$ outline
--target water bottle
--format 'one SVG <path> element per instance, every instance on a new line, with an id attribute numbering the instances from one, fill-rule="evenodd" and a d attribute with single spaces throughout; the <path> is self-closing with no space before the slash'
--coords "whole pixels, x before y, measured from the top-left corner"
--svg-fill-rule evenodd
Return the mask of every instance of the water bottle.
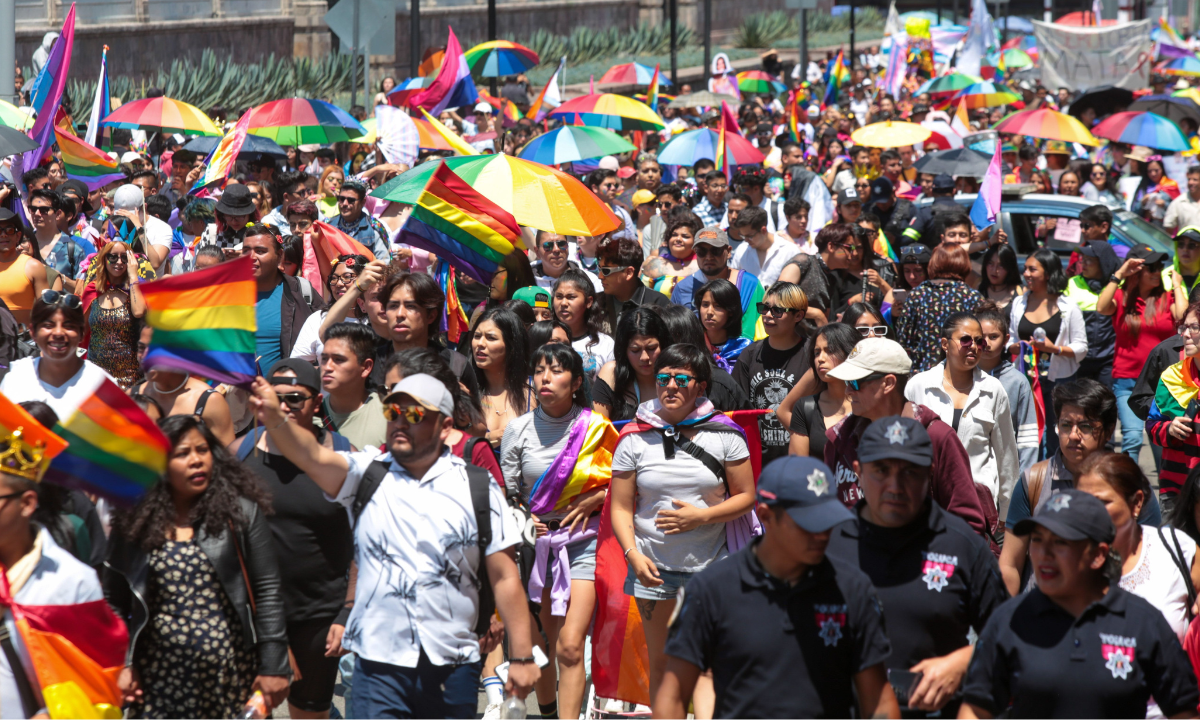
<path id="1" fill-rule="evenodd" d="M 265 699 L 261 691 L 255 691 L 245 705 L 241 716 L 242 720 L 262 720 L 270 716 Z"/>
<path id="2" fill-rule="evenodd" d="M 506 698 L 500 709 L 500 716 L 502 719 L 523 720 L 527 717 L 527 709 L 525 701 L 509 693 Z"/>
<path id="3" fill-rule="evenodd" d="M 1034 330 L 1032 337 L 1035 341 L 1044 342 L 1046 341 L 1047 337 L 1046 331 L 1043 328 L 1039 327 Z"/>

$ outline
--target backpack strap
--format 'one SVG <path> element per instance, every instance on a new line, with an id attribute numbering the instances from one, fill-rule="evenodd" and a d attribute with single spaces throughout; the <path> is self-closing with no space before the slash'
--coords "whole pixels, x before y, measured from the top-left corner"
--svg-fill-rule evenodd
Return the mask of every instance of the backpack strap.
<path id="1" fill-rule="evenodd" d="M 253 429 L 251 433 L 243 436 L 237 449 L 236 456 L 239 461 L 244 461 L 249 457 L 262 434 L 266 429 L 256 425 Z"/>
<path id="2" fill-rule="evenodd" d="M 359 518 L 368 503 L 389 471 L 388 466 L 381 460 L 376 460 L 367 467 L 357 487 L 351 509 L 352 523 L 356 526 Z"/>
<path id="3" fill-rule="evenodd" d="M 313 298 L 313 286 L 308 280 L 302 277 L 297 277 L 302 296 L 307 306 L 311 309 Z"/>
<path id="4" fill-rule="evenodd" d="M 198 418 L 202 418 L 203 413 L 210 396 L 218 392 L 212 388 L 205 390 L 197 401 L 193 414 Z"/>
<path id="5" fill-rule="evenodd" d="M 1050 460 L 1045 460 L 1032 465 L 1028 471 L 1027 480 L 1027 494 L 1029 501 L 1029 507 L 1031 516 L 1034 514 L 1039 503 L 1041 494 L 1043 490 L 1048 472 Z"/>
<path id="6" fill-rule="evenodd" d="M 9 664 L 19 695 L 25 717 L 32 717 L 38 712 L 39 708 L 29 677 L 12 641 L 7 623 L 0 618 L 0 646 Z"/>
<path id="7" fill-rule="evenodd" d="M 475 631 L 478 636 L 485 635 L 490 626 L 491 618 L 495 611 L 495 602 L 487 572 L 486 559 L 486 552 L 492 541 L 492 533 L 490 499 L 490 491 L 494 481 L 489 471 L 468 463 L 465 468 L 468 480 L 477 530 L 477 542 L 479 549 L 479 563 L 476 573 L 479 584 L 479 606 Z"/>

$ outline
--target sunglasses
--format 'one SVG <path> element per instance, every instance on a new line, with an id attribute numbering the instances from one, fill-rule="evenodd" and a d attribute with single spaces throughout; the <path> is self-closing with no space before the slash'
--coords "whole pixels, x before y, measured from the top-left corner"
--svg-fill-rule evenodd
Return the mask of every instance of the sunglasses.
<path id="1" fill-rule="evenodd" d="M 67 309 L 76 309 L 81 307 L 81 298 L 73 294 L 47 289 L 42 292 L 41 297 L 42 302 L 51 306 L 55 306 Z"/>
<path id="2" fill-rule="evenodd" d="M 794 312 L 794 309 L 769 305 L 763 302 L 756 303 L 757 312 L 761 315 L 769 315 L 774 318 L 780 318 L 790 312 Z"/>
<path id="3" fill-rule="evenodd" d="M 658 387 L 667 387 L 673 379 L 679 389 L 687 389 L 694 376 L 681 373 L 677 374 L 660 373 L 655 376 Z"/>
<path id="4" fill-rule="evenodd" d="M 346 203 L 349 204 L 353 204 L 359 201 L 359 198 L 356 196 L 342 196 L 338 195 L 337 200 L 338 204 Z"/>
<path id="5" fill-rule="evenodd" d="M 872 373 L 864 377 L 856 380 L 850 380 L 846 381 L 847 386 L 854 391 L 861 391 L 863 386 L 869 383 L 886 377 L 887 373 Z"/>
<path id="6" fill-rule="evenodd" d="M 1186 251 L 1196 250 L 1200 249 L 1200 241 L 1195 241 L 1181 240 L 1177 239 L 1176 244 L 1177 250 Z"/>
<path id="7" fill-rule="evenodd" d="M 18 235 L 22 234 L 22 229 L 17 227 L 9 226 L 0 227 L 0 235 L 11 236 Z"/>
<path id="8" fill-rule="evenodd" d="M 720 248 L 704 245 L 694 246 L 694 252 L 698 257 L 719 256 L 725 252 L 726 248 L 724 247 Z"/>
<path id="9" fill-rule="evenodd" d="M 930 252 L 926 246 L 918 244 L 905 246 L 901 250 L 901 255 L 917 255 Z"/>
<path id="10" fill-rule="evenodd" d="M 313 396 L 305 393 L 292 391 L 294 392 L 276 393 L 277 398 L 282 402 L 294 408 L 299 406 L 311 399 Z"/>
<path id="11" fill-rule="evenodd" d="M 608 277 L 616 273 L 621 272 L 631 266 L 619 266 L 613 267 L 601 266 L 597 268 L 599 273 L 602 277 Z"/>
<path id="12" fill-rule="evenodd" d="M 54 212 L 54 208 L 51 206 L 30 206 L 30 212 L 33 214 L 49 214 Z"/>
<path id="13" fill-rule="evenodd" d="M 1088 222 L 1080 222 L 1080 230 L 1088 230 L 1096 226 L 1094 223 Z"/>
<path id="14" fill-rule="evenodd" d="M 863 250 L 863 246 L 855 245 L 837 244 L 833 244 L 832 247 L 843 249 L 852 254 L 860 252 Z"/>
<path id="15" fill-rule="evenodd" d="M 546 241 L 541 244 L 544 251 L 549 252 L 556 246 L 561 250 L 567 250 L 569 246 L 569 242 L 566 240 L 561 240 L 557 241 Z"/>
<path id="16" fill-rule="evenodd" d="M 984 347 L 986 344 L 986 340 L 982 336 L 972 337 L 968 335 L 965 335 L 958 338 L 959 345 L 963 349 L 967 349 L 974 345 L 980 347 Z"/>
<path id="17" fill-rule="evenodd" d="M 106 263 L 111 264 L 118 264 L 127 262 L 125 256 L 119 254 L 111 253 L 105 257 Z"/>
<path id="18" fill-rule="evenodd" d="M 404 406 L 394 403 L 384 405 L 383 414 L 386 420 L 390 422 L 396 421 L 402 415 L 409 425 L 415 425 L 421 423 L 426 416 L 426 409 L 419 405 L 410 405 Z"/>
<path id="19" fill-rule="evenodd" d="M 884 325 L 865 326 L 856 326 L 856 329 L 862 337 L 883 337 L 887 335 L 888 330 L 888 326 Z"/>

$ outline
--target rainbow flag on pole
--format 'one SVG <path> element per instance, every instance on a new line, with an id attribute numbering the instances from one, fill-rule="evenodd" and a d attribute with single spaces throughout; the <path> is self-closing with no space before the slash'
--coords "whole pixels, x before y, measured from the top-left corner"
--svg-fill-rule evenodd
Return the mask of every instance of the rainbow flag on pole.
<path id="1" fill-rule="evenodd" d="M 63 129 L 56 127 L 55 132 L 57 143 L 62 155 L 62 159 L 68 178 L 80 180 L 86 184 L 89 190 L 96 190 L 112 182 L 125 179 L 125 175 L 120 171 L 117 160 L 111 158 L 107 154 Z"/>
<path id="2" fill-rule="evenodd" d="M 172 276 L 139 286 L 147 307 L 146 321 L 155 331 L 144 361 L 144 367 L 166 367 L 193 373 L 219 382 L 247 386 L 256 377 L 256 287 L 253 277 L 252 258 L 247 256 L 180 276 Z"/>
<path id="3" fill-rule="evenodd" d="M 47 472 L 46 480 L 103 496 L 120 506 L 131 506 L 158 480 L 166 469 L 170 443 L 155 423 L 142 409 L 111 380 L 103 378 L 91 396 L 84 400 L 71 416 L 60 420 L 53 431 L 69 443 L 65 451 L 53 459 Z"/>
<path id="4" fill-rule="evenodd" d="M 97 146 L 101 140 L 108 141 L 108 134 L 102 126 L 102 119 L 112 112 L 111 96 L 107 68 L 107 52 L 109 48 L 106 44 L 102 51 L 102 59 L 99 77 L 86 133 L 84 140 L 90 145 Z"/>
<path id="5" fill-rule="evenodd" d="M 409 106 L 429 109 L 435 117 L 448 107 L 460 107 L 466 105 L 473 105 L 480 99 L 471 75 L 471 71 L 453 29 L 449 27 L 447 44 L 443 61 L 436 77 L 428 87 L 409 98 Z"/>
<path id="6" fill-rule="evenodd" d="M 827 69 L 825 79 L 826 87 L 823 102 L 823 107 L 837 102 L 839 90 L 850 79 L 850 73 L 845 64 L 843 52 L 840 48 L 836 59 Z"/>
<path id="7" fill-rule="evenodd" d="M 201 189 L 218 182 L 222 182 L 229 177 L 236 166 L 235 160 L 248 134 L 250 118 L 250 111 L 246 111 L 233 129 L 225 135 L 209 154 L 205 161 L 206 168 L 204 174 L 196 184 L 190 194 L 195 194 Z"/>
<path id="8" fill-rule="evenodd" d="M 563 55 L 557 68 L 528 110 L 526 116 L 537 122 L 541 121 L 549 111 L 561 105 L 561 99 L 558 85 L 560 74 L 564 72 L 566 57 Z"/>
<path id="9" fill-rule="evenodd" d="M 646 104 L 656 113 L 658 112 L 659 92 L 660 67 L 657 63 L 647 93 L 647 99 Z"/>
<path id="10" fill-rule="evenodd" d="M 397 237 L 397 242 L 404 243 L 435 253 L 456 268 L 483 283 L 488 284 L 505 255 L 522 246 L 519 227 L 512 215 L 473 189 L 443 162 L 432 175 Z"/>

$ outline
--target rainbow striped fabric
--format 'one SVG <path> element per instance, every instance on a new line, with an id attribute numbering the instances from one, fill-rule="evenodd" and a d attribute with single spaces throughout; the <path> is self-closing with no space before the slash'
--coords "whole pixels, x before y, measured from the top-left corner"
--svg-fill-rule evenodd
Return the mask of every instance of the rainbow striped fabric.
<path id="1" fill-rule="evenodd" d="M 68 178 L 81 180 L 90 190 L 96 190 L 116 180 L 124 180 L 125 176 L 119 169 L 117 160 L 111 158 L 104 152 L 88 144 L 81 139 L 61 128 L 56 127 L 54 131 Z"/>
<path id="2" fill-rule="evenodd" d="M 235 168 L 235 161 L 248 134 L 251 113 L 247 111 L 239 120 L 233 129 L 229 131 L 213 149 L 205 161 L 206 168 L 204 173 L 190 193 L 194 194 L 201 189 L 218 182 L 223 182 Z"/>
<path id="3" fill-rule="evenodd" d="M 72 415 L 60 421 L 54 428 L 55 432 L 69 443 L 65 451 L 53 459 L 46 475 L 46 480 L 103 496 L 118 505 L 131 506 L 158 480 L 166 469 L 170 443 L 150 417 L 111 380 L 103 378 L 92 395 L 82 402 Z"/>
<path id="4" fill-rule="evenodd" d="M 823 107 L 832 104 L 836 104 L 841 86 L 850 80 L 850 73 L 845 63 L 843 51 L 839 50 L 837 57 L 827 70 L 825 79 L 826 89 L 823 101 Z"/>
<path id="5" fill-rule="evenodd" d="M 578 495 L 608 485 L 611 479 L 613 453 L 616 447 L 618 435 L 612 424 L 604 416 L 585 408 L 571 425 L 566 447 L 535 483 L 530 492 L 530 511 L 537 515 L 562 510 Z"/>
<path id="6" fill-rule="evenodd" d="M 37 472 L 39 481 L 52 459 L 66 448 L 67 442 L 43 426 L 23 408 L 10 400 L 6 395 L 0 393 L 0 439 L 7 440 L 12 445 L 16 439 L 30 447 L 42 449 L 42 458 L 35 468 L 28 467 L 27 463 L 31 462 L 32 458 L 14 455 L 0 462 L 0 470 L 8 467 L 21 472 L 22 477 L 27 472 Z"/>
<path id="7" fill-rule="evenodd" d="M 461 155 L 478 155 L 480 153 L 468 144 L 458 135 L 454 131 L 447 127 L 423 108 L 419 108 L 423 114 L 424 118 L 429 124 L 446 142 L 450 147 Z"/>
<path id="8" fill-rule="evenodd" d="M 456 268 L 487 285 L 504 257 L 520 246 L 520 229 L 512 215 L 473 189 L 443 162 L 432 175 L 400 232 L 397 241 L 430 251 L 447 260 Z"/>
<path id="9" fill-rule="evenodd" d="M 654 112 L 658 113 L 659 92 L 660 66 L 656 64 L 653 76 L 647 91 L 647 97 L 646 104 Z"/>
<path id="10" fill-rule="evenodd" d="M 139 286 L 147 307 L 146 321 L 155 331 L 144 362 L 145 367 L 166 367 L 190 372 L 219 382 L 245 386 L 252 382 L 256 374 L 256 287 L 253 277 L 252 257 L 246 256 L 210 268 L 178 276 L 172 276 Z"/>

